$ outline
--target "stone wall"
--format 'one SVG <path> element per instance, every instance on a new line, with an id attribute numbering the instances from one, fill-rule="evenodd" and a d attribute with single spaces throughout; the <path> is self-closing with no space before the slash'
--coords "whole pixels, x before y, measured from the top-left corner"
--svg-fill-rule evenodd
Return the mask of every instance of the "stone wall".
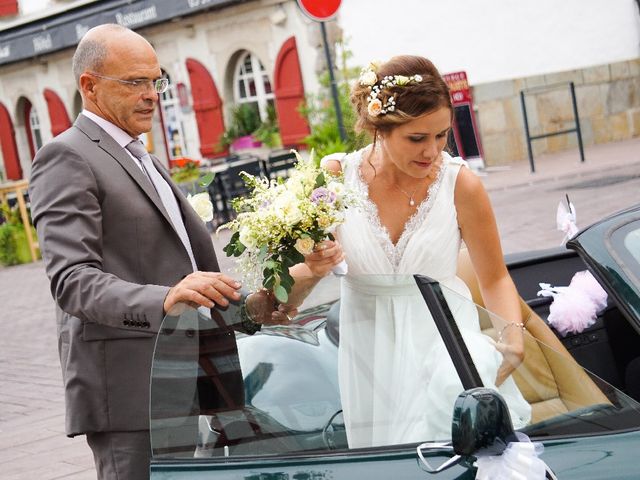
<path id="1" fill-rule="evenodd" d="M 622 140 L 640 136 L 640 58 L 631 60 L 582 69 L 476 85 L 472 89 L 486 166 L 499 165 L 528 160 L 520 93 L 524 89 L 531 136 L 574 128 L 569 82 L 574 81 L 576 98 L 584 146 Z M 577 137 L 575 132 L 532 141 L 533 156 L 577 147 Z"/>

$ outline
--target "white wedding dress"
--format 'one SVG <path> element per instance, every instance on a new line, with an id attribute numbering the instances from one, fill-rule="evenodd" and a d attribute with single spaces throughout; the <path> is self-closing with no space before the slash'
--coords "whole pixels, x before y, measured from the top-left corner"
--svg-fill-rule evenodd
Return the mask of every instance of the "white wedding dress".
<path id="1" fill-rule="evenodd" d="M 453 404 L 463 388 L 426 305 L 412 277 L 417 272 L 439 280 L 485 387 L 496 388 L 494 382 L 502 357 L 489 338 L 481 333 L 477 311 L 470 299 L 471 295 L 463 281 L 456 276 L 457 258 L 461 240 L 454 203 L 454 188 L 457 175 L 464 162 L 443 152 L 443 164 L 427 198 L 408 221 L 398 242 L 394 246 L 379 219 L 376 205 L 368 199 L 368 188 L 360 174 L 363 150 L 342 157 L 341 163 L 346 184 L 362 195 L 363 206 L 347 210 L 345 223 L 338 228 L 337 235 L 346 255 L 349 270 L 342 282 L 340 318 L 339 373 L 341 397 L 348 440 L 351 448 L 450 439 Z M 530 420 L 531 409 L 510 377 L 498 389 L 508 403 L 515 428 L 525 426 Z"/>

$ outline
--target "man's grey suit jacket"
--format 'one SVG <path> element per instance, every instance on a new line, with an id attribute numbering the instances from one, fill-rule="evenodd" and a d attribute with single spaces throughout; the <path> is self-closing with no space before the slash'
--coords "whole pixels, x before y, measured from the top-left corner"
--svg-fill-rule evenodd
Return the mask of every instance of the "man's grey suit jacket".
<path id="1" fill-rule="evenodd" d="M 122 147 L 95 123 L 80 114 L 74 125 L 41 148 L 34 159 L 30 184 L 32 214 L 57 310 L 59 345 L 66 399 L 66 433 L 71 436 L 86 432 L 143 430 L 149 428 L 149 380 L 154 342 L 163 318 L 163 303 L 170 287 L 192 272 L 191 262 L 154 188 L 141 169 Z M 165 169 L 154 159 L 157 168 L 169 182 L 178 200 L 198 268 L 203 271 L 219 271 L 209 232 L 184 197 L 171 182 Z M 235 349 L 234 333 L 229 332 L 229 340 Z"/>

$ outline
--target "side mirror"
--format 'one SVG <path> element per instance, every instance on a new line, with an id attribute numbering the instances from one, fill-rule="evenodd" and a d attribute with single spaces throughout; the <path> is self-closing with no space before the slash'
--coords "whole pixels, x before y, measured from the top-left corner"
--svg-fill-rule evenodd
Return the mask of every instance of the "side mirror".
<path id="1" fill-rule="evenodd" d="M 519 442 L 512 425 L 510 414 L 505 401 L 498 392 L 485 388 L 473 388 L 465 391 L 458 396 L 454 405 L 452 425 L 452 443 L 423 443 L 416 448 L 421 468 L 430 473 L 437 473 L 459 464 L 467 467 L 469 471 L 474 470 L 480 461 L 480 457 L 493 457 L 502 455 L 509 443 L 515 442 L 522 446 L 528 444 Z M 544 471 L 544 479 L 558 480 L 555 474 L 544 462 L 537 458 L 537 452 L 527 446 L 524 450 L 520 449 L 515 453 L 516 462 L 513 453 L 507 463 L 490 463 L 493 467 L 492 474 L 499 472 L 501 476 L 492 478 L 541 478 L 540 474 Z M 429 463 L 428 458 L 448 456 L 448 460 L 436 467 Z M 488 478 L 488 472 L 484 470 L 482 478 Z M 527 473 L 535 472 L 536 477 L 530 477 Z M 535 468 L 532 467 L 533 462 L 537 462 Z M 490 469 L 485 464 L 485 469 Z"/>
<path id="2" fill-rule="evenodd" d="M 454 407 L 452 426 L 452 441 L 454 452 L 462 457 L 484 455 L 500 455 L 505 449 L 509 442 L 518 441 L 514 431 L 509 412 L 506 403 L 500 394 L 494 390 L 480 387 L 467 390 L 460 394 L 456 400 Z"/>

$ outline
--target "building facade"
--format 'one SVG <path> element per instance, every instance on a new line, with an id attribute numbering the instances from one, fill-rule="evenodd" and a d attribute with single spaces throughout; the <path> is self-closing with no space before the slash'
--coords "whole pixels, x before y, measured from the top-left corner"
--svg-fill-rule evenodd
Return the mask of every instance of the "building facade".
<path id="1" fill-rule="evenodd" d="M 146 138 L 147 146 L 168 165 L 177 158 L 214 158 L 226 155 L 227 147 L 219 142 L 239 104 L 252 108 L 263 121 L 274 109 L 284 146 L 298 146 L 310 129 L 297 110 L 307 94 L 319 91 L 319 73 L 327 69 L 318 25 L 303 15 L 295 0 L 19 0 L 0 0 L 0 171 L 3 179 L 29 178 L 32 157 L 42 144 L 69 127 L 81 109 L 81 101 L 71 74 L 71 56 L 79 38 L 91 27 L 103 23 L 119 23 L 142 33 L 155 47 L 164 72 L 171 80 L 171 88 L 162 96 L 153 130 Z M 568 129 L 574 124 L 567 82 L 574 82 L 585 145 L 626 139 L 640 135 L 640 18 L 637 0 L 565 0 L 561 5 L 553 0 L 542 0 L 536 4 L 498 0 L 489 4 L 463 0 L 431 2 L 407 0 L 395 8 L 382 0 L 343 0 L 337 20 L 328 22 L 330 41 L 344 33 L 348 50 L 352 50 L 352 66 L 399 53 L 425 54 L 444 72 L 465 71 L 471 88 L 477 133 L 486 166 L 524 161 L 527 157 L 520 92 L 525 90 L 532 136 Z M 533 141 L 534 155 L 575 147 L 576 135 L 565 135 Z"/>
<path id="2" fill-rule="evenodd" d="M 302 14 L 295 1 L 269 0 L 242 1 L 190 0 L 186 3 L 167 0 L 140 0 L 135 2 L 108 1 L 92 2 L 60 2 L 38 18 L 23 18 L 0 31 L 0 137 L 4 178 L 10 180 L 29 177 L 31 160 L 41 145 L 69 127 L 81 109 L 81 99 L 71 73 L 71 61 L 75 45 L 88 29 L 101 23 L 118 23 L 138 31 L 150 41 L 156 50 L 164 73 L 170 80 L 170 88 L 161 97 L 154 128 L 146 138 L 148 148 L 169 166 L 173 160 L 185 157 L 197 159 L 223 157 L 229 150 L 219 142 L 235 106 L 246 104 L 265 121 L 270 107 L 276 110 L 283 146 L 296 146 L 310 131 L 298 109 L 307 92 L 318 89 L 318 69 L 324 68 L 318 25 Z"/>

